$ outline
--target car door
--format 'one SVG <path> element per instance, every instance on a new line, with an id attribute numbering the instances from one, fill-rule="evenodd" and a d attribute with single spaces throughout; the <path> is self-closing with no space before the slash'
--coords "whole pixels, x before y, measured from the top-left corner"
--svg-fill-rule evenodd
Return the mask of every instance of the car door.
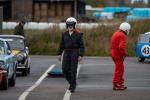
<path id="1" fill-rule="evenodd" d="M 5 42 L 6 49 L 7 59 L 6 61 L 8 66 L 8 78 L 10 78 L 13 74 L 14 70 L 14 66 L 15 62 L 14 64 L 14 58 L 11 50 L 7 42 Z"/>

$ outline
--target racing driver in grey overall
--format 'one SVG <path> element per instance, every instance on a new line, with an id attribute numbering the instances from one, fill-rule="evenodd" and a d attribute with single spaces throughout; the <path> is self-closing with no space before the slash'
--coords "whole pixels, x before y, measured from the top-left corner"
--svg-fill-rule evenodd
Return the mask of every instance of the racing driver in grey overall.
<path id="1" fill-rule="evenodd" d="M 78 65 L 78 61 L 81 61 L 83 56 L 84 56 L 85 46 L 84 48 L 83 34 L 79 31 L 76 29 L 76 26 L 77 22 L 75 18 L 71 17 L 69 17 L 66 21 L 66 26 L 67 30 L 62 33 L 61 41 L 59 46 L 58 53 L 58 60 L 61 61 L 61 57 L 63 56 L 62 66 L 62 70 L 66 79 L 69 83 L 70 85 L 69 89 L 71 93 L 75 92 L 76 84 L 77 69 Z M 62 56 L 63 51 L 64 53 Z"/>

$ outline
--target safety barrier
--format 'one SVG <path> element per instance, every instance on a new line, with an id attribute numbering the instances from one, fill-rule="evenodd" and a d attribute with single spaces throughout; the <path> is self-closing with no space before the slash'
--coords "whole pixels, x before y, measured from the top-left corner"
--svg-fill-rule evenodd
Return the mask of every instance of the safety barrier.
<path id="1" fill-rule="evenodd" d="M 65 29 L 66 27 L 66 23 L 51 23 L 39 22 L 41 23 L 33 22 L 27 22 L 24 27 L 24 29 L 34 29 L 32 30 L 36 29 L 40 29 L 39 30 L 45 29 L 51 27 L 49 28 L 55 27 L 59 27 L 61 29 Z M 97 26 L 102 25 L 99 23 L 78 23 L 77 26 L 78 27 L 82 29 L 86 28 L 90 29 L 89 28 L 99 27 Z M 14 29 L 17 24 L 18 26 L 18 23 L 16 22 L 3 22 L 3 29 Z M 109 25 L 107 24 L 102 24 L 104 25 Z"/>
<path id="2" fill-rule="evenodd" d="M 150 8 L 134 8 L 133 11 L 133 15 L 130 15 L 126 17 L 126 21 L 128 22 L 136 19 L 145 19 L 150 18 Z"/>
<path id="3" fill-rule="evenodd" d="M 105 7 L 103 11 L 104 12 L 97 12 L 93 13 L 93 17 L 97 17 L 99 20 L 112 19 L 114 18 L 114 13 L 123 12 L 127 12 L 129 15 L 131 12 L 131 8 L 127 7 Z"/>

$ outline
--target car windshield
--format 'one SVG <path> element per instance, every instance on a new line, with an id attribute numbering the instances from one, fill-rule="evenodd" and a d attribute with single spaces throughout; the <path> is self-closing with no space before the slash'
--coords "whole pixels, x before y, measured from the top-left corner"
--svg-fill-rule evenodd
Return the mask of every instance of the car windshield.
<path id="1" fill-rule="evenodd" d="M 13 50 L 23 50 L 24 48 L 24 40 L 19 38 L 5 38 L 5 39 L 8 43 L 12 51 Z"/>
<path id="2" fill-rule="evenodd" d="M 140 34 L 138 38 L 138 42 L 141 43 L 150 43 L 150 34 Z"/>
<path id="3" fill-rule="evenodd" d="M 0 40 L 0 54 L 5 54 L 4 49 L 4 42 Z"/>

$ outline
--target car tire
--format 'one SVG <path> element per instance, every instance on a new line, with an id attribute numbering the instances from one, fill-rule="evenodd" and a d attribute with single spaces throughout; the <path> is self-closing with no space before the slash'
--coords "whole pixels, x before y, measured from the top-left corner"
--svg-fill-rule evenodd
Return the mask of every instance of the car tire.
<path id="1" fill-rule="evenodd" d="M 23 68 L 22 74 L 23 76 L 27 76 L 28 74 L 28 70 L 27 65 L 24 70 Z"/>
<path id="2" fill-rule="evenodd" d="M 6 73 L 3 77 L 2 79 L 1 88 L 3 90 L 7 90 L 8 86 L 8 74 Z"/>
<path id="3" fill-rule="evenodd" d="M 16 68 L 15 70 L 12 77 L 9 81 L 9 86 L 15 86 L 16 78 Z"/>
<path id="4" fill-rule="evenodd" d="M 143 57 L 138 57 L 138 61 L 140 62 L 144 62 L 145 58 Z"/>

